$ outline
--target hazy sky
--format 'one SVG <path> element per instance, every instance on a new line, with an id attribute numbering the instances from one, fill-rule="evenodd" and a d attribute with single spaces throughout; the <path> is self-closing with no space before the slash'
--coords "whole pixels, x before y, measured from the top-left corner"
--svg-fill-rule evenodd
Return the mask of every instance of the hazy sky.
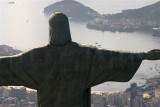
<path id="1" fill-rule="evenodd" d="M 90 7 L 94 9 L 100 13 L 102 14 L 106 13 L 121 12 L 121 10 L 127 9 L 131 9 L 138 8 L 145 6 L 149 4 L 152 4 L 156 2 L 160 1 L 160 0 L 75 0 L 78 1 L 84 4 L 85 5 Z M 46 6 L 53 3 L 57 1 L 63 1 L 61 0 L 0 0 L 0 4 L 2 2 L 10 1 L 14 1 L 18 4 L 21 4 L 29 2 L 38 2 L 42 4 L 44 4 L 44 6 Z"/>

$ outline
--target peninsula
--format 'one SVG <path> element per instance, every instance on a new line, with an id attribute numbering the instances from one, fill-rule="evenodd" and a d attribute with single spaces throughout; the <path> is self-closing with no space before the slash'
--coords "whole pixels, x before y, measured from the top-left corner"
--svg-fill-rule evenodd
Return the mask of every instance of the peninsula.
<path id="1" fill-rule="evenodd" d="M 125 32 L 141 31 L 145 31 L 152 30 L 154 28 L 160 27 L 160 0 L 159 2 L 140 8 L 136 9 L 132 9 L 124 10 L 120 13 L 114 14 L 109 14 L 101 15 L 101 17 L 97 18 L 94 20 L 86 24 L 87 28 L 92 29 L 100 30 L 105 31 L 111 31 L 116 32 L 114 31 Z"/>

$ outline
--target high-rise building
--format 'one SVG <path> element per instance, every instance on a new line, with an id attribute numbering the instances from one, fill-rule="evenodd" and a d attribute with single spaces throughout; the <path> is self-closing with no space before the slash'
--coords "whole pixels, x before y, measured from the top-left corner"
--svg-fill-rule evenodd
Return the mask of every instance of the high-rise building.
<path id="1" fill-rule="evenodd" d="M 132 100 L 132 106 L 130 107 L 143 107 L 143 96 L 139 95 L 135 97 L 136 98 Z"/>
<path id="2" fill-rule="evenodd" d="M 137 84 L 136 83 L 132 83 L 131 86 L 131 95 L 130 102 L 130 106 L 133 107 L 134 103 L 133 105 L 135 99 L 138 94 L 137 89 Z"/>

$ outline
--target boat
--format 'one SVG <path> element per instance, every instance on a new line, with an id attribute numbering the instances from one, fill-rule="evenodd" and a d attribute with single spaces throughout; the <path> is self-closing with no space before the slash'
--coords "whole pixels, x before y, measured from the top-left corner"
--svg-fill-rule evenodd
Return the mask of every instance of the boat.
<path id="1" fill-rule="evenodd" d="M 160 36 L 160 27 L 158 28 L 153 28 L 153 36 Z"/>
<path id="2" fill-rule="evenodd" d="M 8 4 L 15 4 L 15 2 L 13 1 L 9 1 Z"/>

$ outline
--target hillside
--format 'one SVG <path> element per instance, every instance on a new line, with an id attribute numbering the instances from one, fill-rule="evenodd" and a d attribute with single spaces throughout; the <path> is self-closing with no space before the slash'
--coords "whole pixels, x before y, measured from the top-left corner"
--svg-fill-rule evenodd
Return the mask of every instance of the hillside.
<path id="1" fill-rule="evenodd" d="M 70 20 L 79 21 L 86 21 L 94 19 L 99 16 L 100 16 L 100 14 L 92 9 L 76 1 L 72 0 L 66 0 L 58 2 L 57 2 L 48 6 L 44 8 L 44 11 L 45 15 L 50 15 L 55 12 L 62 12 L 68 16 Z"/>
<path id="2" fill-rule="evenodd" d="M 132 19 L 143 19 L 156 21 L 160 21 L 160 1 L 154 4 L 150 5 L 137 9 L 135 9 L 123 10 L 122 13 L 115 14 L 110 16 L 110 18 L 117 19 L 121 18 Z"/>
<path id="3" fill-rule="evenodd" d="M 22 51 L 14 49 L 11 47 L 4 45 L 0 45 L 0 56 L 9 56 L 18 54 Z"/>
<path id="4" fill-rule="evenodd" d="M 124 10 L 120 13 L 114 14 L 107 14 L 100 17 L 88 23 L 87 26 L 88 28 L 100 30 L 107 31 L 107 30 L 112 31 L 122 31 L 126 32 L 142 30 L 152 30 L 152 28 L 159 27 L 160 25 L 160 1 L 154 4 L 143 7 L 138 9 L 134 9 Z"/>

